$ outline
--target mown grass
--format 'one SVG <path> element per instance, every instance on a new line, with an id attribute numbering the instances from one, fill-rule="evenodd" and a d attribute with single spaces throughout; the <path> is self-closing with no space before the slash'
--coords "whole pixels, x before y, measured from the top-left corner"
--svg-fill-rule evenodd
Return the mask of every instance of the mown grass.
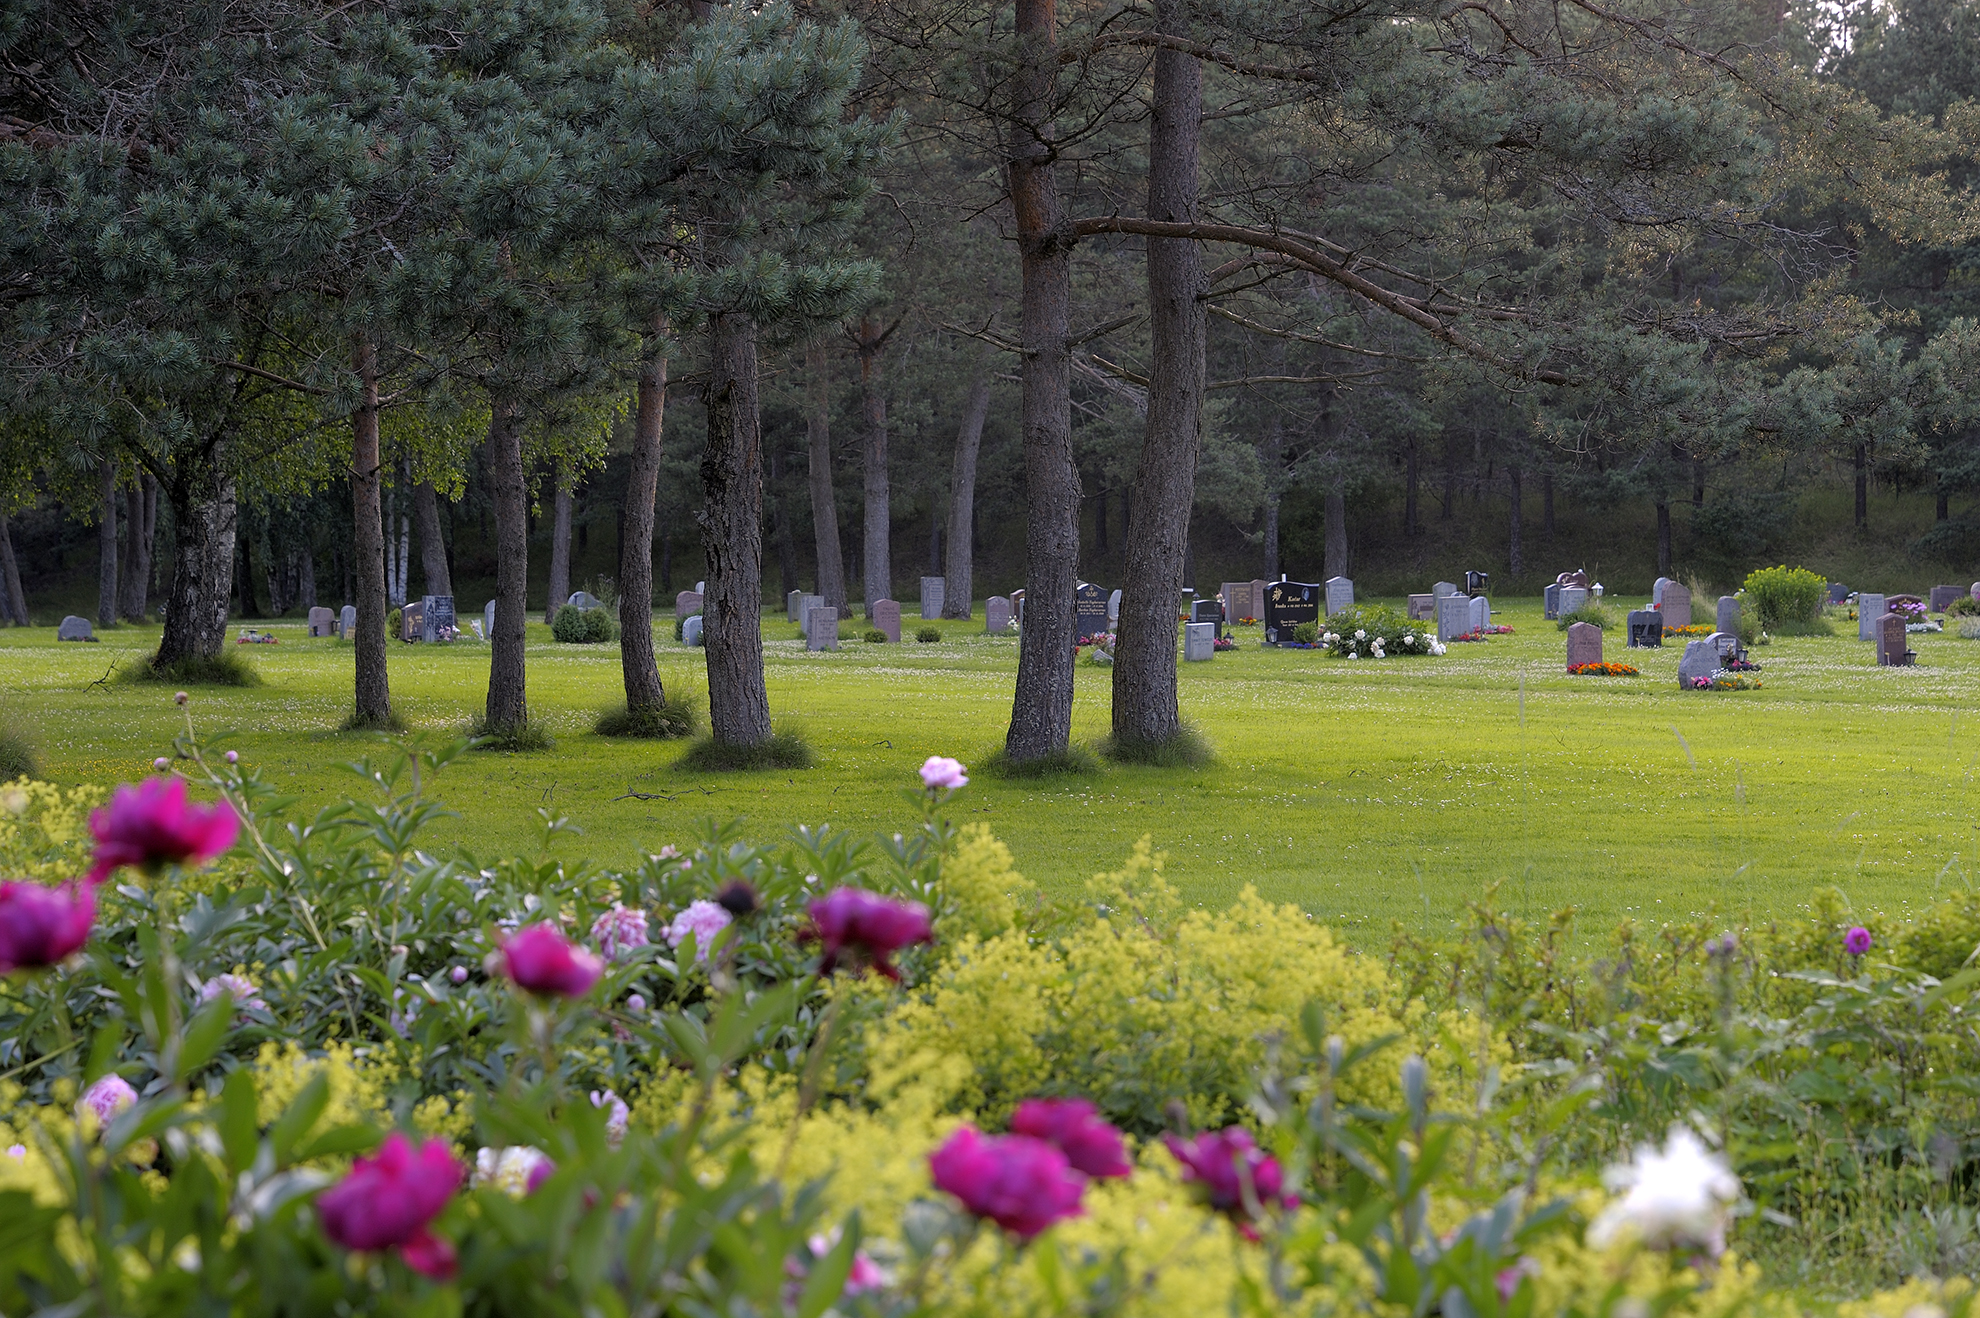
<path id="1" fill-rule="evenodd" d="M 1980 645 L 1952 633 L 1913 637 L 1920 668 L 1884 670 L 1854 634 L 1783 640 L 1758 651 L 1766 689 L 1741 693 L 1681 693 L 1673 680 L 1682 647 L 1626 652 L 1612 633 L 1606 656 L 1638 664 L 1640 679 L 1577 679 L 1563 673 L 1563 641 L 1532 599 L 1494 604 L 1517 634 L 1451 647 L 1447 657 L 1350 663 L 1309 651 L 1261 650 L 1242 628 L 1239 649 L 1181 669 L 1184 714 L 1217 753 L 1214 763 L 1184 768 L 1102 762 L 1072 775 L 1006 779 L 981 771 L 954 807 L 957 822 L 990 822 L 1035 882 L 1068 893 L 1147 834 L 1169 853 L 1167 875 L 1191 900 L 1222 905 L 1247 883 L 1342 926 L 1364 944 L 1385 941 L 1392 921 L 1440 925 L 1494 880 L 1514 909 L 1535 914 L 1573 903 L 1588 911 L 1583 927 L 1718 908 L 1788 910 L 1820 884 L 1891 911 L 1976 879 Z M 599 736 L 596 712 L 622 694 L 615 648 L 560 646 L 532 625 L 528 660 L 531 721 L 555 740 L 548 751 L 463 757 L 438 785 L 459 818 L 436 825 L 432 837 L 489 856 L 538 846 L 537 806 L 551 805 L 586 830 L 581 848 L 616 863 L 691 835 L 702 817 L 743 817 L 748 835 L 774 839 L 799 822 L 892 833 L 906 818 L 899 792 L 930 753 L 980 766 L 1003 742 L 1016 663 L 1016 640 L 950 622 L 943 643 L 806 652 L 778 613 L 767 622 L 766 659 L 773 716 L 802 724 L 815 766 L 802 772 L 713 772 L 682 766 L 680 743 Z M 58 645 L 51 629 L 0 630 L 0 720 L 27 735 L 52 780 L 109 783 L 141 776 L 180 726 L 168 687 L 95 682 L 116 652 L 156 649 L 157 628 L 121 627 L 93 646 Z M 352 650 L 276 623 L 282 642 L 254 654 L 263 687 L 195 689 L 194 716 L 312 809 L 357 785 L 336 766 L 369 751 L 374 735 L 336 730 L 349 714 Z M 391 646 L 393 704 L 416 733 L 459 736 L 485 701 L 487 648 L 471 644 L 431 649 Z M 706 706 L 702 653 L 670 641 L 668 617 L 655 637 L 667 691 Z M 1074 740 L 1099 744 L 1108 730 L 1110 672 L 1079 666 Z"/>

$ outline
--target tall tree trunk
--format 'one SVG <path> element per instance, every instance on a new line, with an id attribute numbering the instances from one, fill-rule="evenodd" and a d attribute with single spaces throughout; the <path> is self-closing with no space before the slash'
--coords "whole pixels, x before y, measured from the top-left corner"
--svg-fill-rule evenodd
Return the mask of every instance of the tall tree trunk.
<path id="1" fill-rule="evenodd" d="M 768 495 L 778 562 L 780 586 L 779 597 L 785 597 L 798 589 L 796 555 L 793 528 L 784 488 L 784 453 L 782 445 L 770 449 L 768 456 L 770 481 Z"/>
<path id="2" fill-rule="evenodd" d="M 382 462 L 378 405 L 379 397 L 376 352 L 373 342 L 361 337 L 353 343 L 353 365 L 362 391 L 359 405 L 352 415 L 353 437 L 352 483 L 355 632 L 353 638 L 355 661 L 353 726 L 386 727 L 393 722 L 387 664 L 385 550 L 382 510 Z"/>
<path id="3" fill-rule="evenodd" d="M 1867 530 L 1867 485 L 1868 473 L 1867 446 L 1860 443 L 1854 449 L 1854 514 L 1856 530 Z"/>
<path id="4" fill-rule="evenodd" d="M 1324 498 L 1325 540 L 1324 575 L 1327 580 L 1337 576 L 1346 577 L 1349 572 L 1349 550 L 1346 521 L 1344 490 L 1344 478 L 1337 477 L 1327 486 Z"/>
<path id="5" fill-rule="evenodd" d="M 527 491 L 522 455 L 522 416 L 520 406 L 511 399 L 491 397 L 491 418 L 487 441 L 490 487 L 497 539 L 497 603 L 491 642 L 491 663 L 484 724 L 491 734 L 519 729 L 528 723 L 525 644 L 527 620 L 528 522 Z"/>
<path id="6" fill-rule="evenodd" d="M 1414 538 L 1421 535 L 1419 512 L 1420 448 L 1419 441 L 1412 437 L 1407 444 L 1405 452 L 1405 463 L 1406 471 L 1403 533 L 1405 537 Z"/>
<path id="7" fill-rule="evenodd" d="M 886 402 L 879 359 L 892 328 L 882 329 L 876 317 L 864 317 L 854 338 L 859 369 L 864 440 L 863 592 L 865 617 L 871 619 L 876 601 L 892 597 L 890 480 Z"/>
<path id="8" fill-rule="evenodd" d="M 572 495 L 567 463 L 561 459 L 556 463 L 553 475 L 553 509 L 550 558 L 545 619 L 546 624 L 553 621 L 558 610 L 565 605 L 571 593 L 571 539 Z"/>
<path id="9" fill-rule="evenodd" d="M 1942 485 L 1936 492 L 1935 515 L 1935 521 L 1942 522 L 1949 520 L 1950 515 L 1949 506 L 1950 498 L 1949 493 Z"/>
<path id="10" fill-rule="evenodd" d="M 1264 568 L 1264 580 L 1277 581 L 1281 572 L 1280 539 L 1280 510 L 1284 473 L 1282 420 L 1275 414 L 1268 427 L 1261 446 L 1265 477 L 1265 502 L 1262 532 Z M 1254 608 L 1261 619 L 1263 615 L 1262 601 L 1254 601 Z"/>
<path id="11" fill-rule="evenodd" d="M 414 517 L 420 549 L 423 581 L 426 595 L 451 596 L 453 592 L 448 555 L 441 528 L 436 490 L 431 482 L 419 482 L 412 491 Z"/>
<path id="12" fill-rule="evenodd" d="M 1069 743 L 1074 680 L 1073 609 L 1078 547 L 1078 477 L 1072 451 L 1070 392 L 1070 255 L 1077 237 L 1063 210 L 1054 164 L 1056 130 L 1051 118 L 1059 66 L 1055 0 L 1016 0 L 1014 29 L 1023 49 L 1015 79 L 1008 171 L 1022 272 L 1021 305 L 1021 421 L 1026 478 L 1026 589 L 1020 656 L 1005 754 L 1019 764 L 1065 752 Z"/>
<path id="13" fill-rule="evenodd" d="M 1554 476 L 1550 468 L 1543 473 L 1543 537 L 1550 545 L 1554 537 L 1555 525 Z"/>
<path id="14" fill-rule="evenodd" d="M 1671 570 L 1672 558 L 1672 536 L 1670 508 L 1667 498 L 1660 494 L 1655 505 L 1657 521 L 1657 548 L 1658 572 L 1660 576 L 1668 576 Z"/>
<path id="15" fill-rule="evenodd" d="M 252 534 L 237 534 L 239 550 L 239 590 L 241 615 L 243 619 L 261 617 L 262 611 L 255 594 Z M 240 517 L 236 509 L 236 518 Z"/>
<path id="16" fill-rule="evenodd" d="M 708 588 L 703 603 L 711 733 L 717 743 L 741 746 L 764 744 L 773 736 L 764 677 L 761 629 L 761 519 L 762 477 L 755 322 L 743 314 L 729 313 L 715 317 L 706 401 L 707 441 L 701 468 L 705 500 L 698 518 L 709 563 Z"/>
<path id="17" fill-rule="evenodd" d="M 1446 522 L 1452 520 L 1455 500 L 1457 479 L 1457 465 L 1456 446 L 1454 438 L 1447 437 L 1445 447 L 1445 463 L 1443 484 L 1441 494 L 1439 520 Z"/>
<path id="18" fill-rule="evenodd" d="M 114 456 L 100 460 L 98 475 L 98 521 L 99 579 L 98 624 L 106 629 L 114 626 L 118 619 L 119 546 L 118 533 L 119 498 L 117 488 L 119 465 Z"/>
<path id="19" fill-rule="evenodd" d="M 829 360 L 822 340 L 813 342 L 806 350 L 807 391 L 806 424 L 809 463 L 808 479 L 813 520 L 817 569 L 817 592 L 827 605 L 838 610 L 841 617 L 849 616 L 845 573 L 832 471 Z"/>
<path id="20" fill-rule="evenodd" d="M 942 617 L 961 620 L 969 618 L 973 597 L 974 492 L 981 439 L 990 404 L 991 380 L 988 367 L 980 367 L 968 396 L 953 453 L 944 572 L 946 583 Z"/>
<path id="21" fill-rule="evenodd" d="M 174 464 L 169 495 L 174 511 L 174 566 L 167 600 L 165 626 L 153 664 L 161 667 L 187 660 L 216 659 L 224 643 L 235 553 L 236 515 L 234 483 L 222 472 L 223 442 L 214 438 L 201 450 L 183 453 Z"/>
<path id="22" fill-rule="evenodd" d="M 1109 551 L 1107 507 L 1109 491 L 1103 487 L 1095 495 L 1094 546 L 1097 555 L 1104 555 Z"/>
<path id="23" fill-rule="evenodd" d="M 1693 480 L 1692 501 L 1695 507 L 1703 505 L 1705 492 L 1705 465 L 1703 459 L 1693 458 Z"/>
<path id="24" fill-rule="evenodd" d="M 1509 466 L 1508 471 L 1510 502 L 1510 513 L 1508 535 L 1508 564 L 1511 575 L 1517 577 L 1523 574 L 1522 516 L 1522 472 L 1518 466 Z"/>
<path id="25" fill-rule="evenodd" d="M 29 617 L 17 561 L 11 541 L 10 519 L 0 513 L 0 586 L 4 586 L 5 597 L 4 602 L 6 616 L 15 626 L 29 626 Z"/>
<path id="26" fill-rule="evenodd" d="M 1146 271 L 1151 319 L 1151 364 L 1146 423 L 1135 488 L 1143 529 L 1126 542 L 1112 693 L 1112 730 L 1117 746 L 1153 746 L 1174 740 L 1182 731 L 1177 674 L 1177 604 L 1185 579 L 1195 475 L 1200 454 L 1206 354 L 1204 294 L 1206 284 L 1200 249 L 1193 239 L 1147 239 Z M 1190 224 L 1196 220 L 1202 89 L 1201 66 L 1193 55 L 1165 48 L 1155 51 L 1149 154 L 1149 217 Z M 1188 38 L 1187 0 L 1155 0 L 1156 27 L 1165 36 Z"/>
<path id="27" fill-rule="evenodd" d="M 652 557 L 658 476 L 661 465 L 667 365 L 660 336 L 657 332 L 639 378 L 627 486 L 624 497 L 619 572 L 622 676 L 628 710 L 635 713 L 657 711 L 666 701 L 653 643 Z"/>
<path id="28" fill-rule="evenodd" d="M 118 576 L 118 614 L 124 621 L 141 622 L 144 617 L 144 568 L 139 565 L 147 551 L 143 537 L 144 515 L 144 492 L 141 484 L 132 484 L 122 494 L 125 532 L 119 555 Z"/>

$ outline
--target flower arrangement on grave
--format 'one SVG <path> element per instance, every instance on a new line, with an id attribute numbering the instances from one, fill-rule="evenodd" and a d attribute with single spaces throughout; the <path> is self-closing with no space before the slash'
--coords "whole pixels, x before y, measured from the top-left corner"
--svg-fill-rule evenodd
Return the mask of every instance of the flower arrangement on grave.
<path id="1" fill-rule="evenodd" d="M 1702 637 L 1712 635 L 1717 628 L 1702 624 L 1692 624 L 1678 628 L 1664 627 L 1663 634 L 1666 639 L 1681 637 Z"/>
<path id="2" fill-rule="evenodd" d="M 1227 636 L 1222 636 L 1214 638 L 1213 649 L 1219 652 L 1237 649 L 1235 640 Z"/>
<path id="3" fill-rule="evenodd" d="M 1923 601 L 1905 600 L 1896 600 L 1889 604 L 1889 611 L 1903 618 L 1908 624 L 1925 620 L 1928 611 L 1927 606 Z"/>
<path id="4" fill-rule="evenodd" d="M 1108 632 L 1096 634 L 1090 638 L 1085 646 L 1075 645 L 1075 660 L 1083 658 L 1091 664 L 1104 667 L 1112 666 L 1117 642 L 1117 633 Z"/>
<path id="5" fill-rule="evenodd" d="M 270 645 L 279 644 L 279 639 L 272 634 L 252 628 L 243 628 L 237 637 L 237 645 L 254 644 L 266 644 Z"/>
<path id="6" fill-rule="evenodd" d="M 1688 689 L 1718 691 L 1760 689 L 1763 685 L 1761 679 L 1747 676 L 1740 672 L 1721 667 L 1708 676 L 1701 676 L 1692 680 Z"/>
<path id="7" fill-rule="evenodd" d="M 1639 669 L 1631 665 L 1614 662 L 1590 662 L 1568 668 L 1570 675 L 1595 676 L 1615 676 L 1632 677 L 1641 675 Z"/>
<path id="8" fill-rule="evenodd" d="M 1247 627 L 1254 627 L 1259 625 L 1259 621 L 1256 617 L 1248 616 L 1237 619 L 1235 625 Z"/>
<path id="9" fill-rule="evenodd" d="M 1328 618 L 1325 629 L 1314 638 L 1320 647 L 1343 659 L 1384 658 L 1417 655 L 1441 655 L 1445 650 L 1432 633 L 1425 632 L 1419 624 L 1385 606 L 1352 606 Z"/>
<path id="10" fill-rule="evenodd" d="M 1509 635 L 1514 634 L 1514 629 L 1511 625 L 1503 624 L 1491 624 L 1476 630 L 1483 635 Z"/>
<path id="11" fill-rule="evenodd" d="M 1475 629 L 1462 634 L 1455 635 L 1450 638 L 1450 642 L 1472 642 L 1483 643 L 1488 639 L 1483 629 Z"/>
<path id="12" fill-rule="evenodd" d="M 1742 658 L 1735 658 L 1726 662 L 1724 666 L 1725 671 L 1737 673 L 1744 672 L 1760 672 L 1761 665 Z"/>

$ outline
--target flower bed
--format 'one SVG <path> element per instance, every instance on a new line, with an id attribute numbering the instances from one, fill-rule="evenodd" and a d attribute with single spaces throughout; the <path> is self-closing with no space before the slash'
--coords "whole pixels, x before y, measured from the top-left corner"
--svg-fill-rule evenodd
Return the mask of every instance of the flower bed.
<path id="1" fill-rule="evenodd" d="M 1746 676 L 1744 672 L 1752 670 L 1735 671 L 1727 668 L 1716 669 L 1710 676 L 1703 676 L 1693 679 L 1686 689 L 1719 691 L 1760 689 L 1763 684 L 1760 678 Z"/>
<path id="2" fill-rule="evenodd" d="M 1712 635 L 1716 631 L 1715 627 L 1702 624 L 1691 624 L 1684 627 L 1678 628 L 1665 627 L 1662 632 L 1665 638 L 1689 637 L 1696 638 Z"/>
<path id="3" fill-rule="evenodd" d="M 1593 676 L 1619 676 L 1630 677 L 1639 676 L 1641 672 L 1635 667 L 1627 664 L 1604 661 L 1577 665 L 1566 670 L 1572 675 Z"/>

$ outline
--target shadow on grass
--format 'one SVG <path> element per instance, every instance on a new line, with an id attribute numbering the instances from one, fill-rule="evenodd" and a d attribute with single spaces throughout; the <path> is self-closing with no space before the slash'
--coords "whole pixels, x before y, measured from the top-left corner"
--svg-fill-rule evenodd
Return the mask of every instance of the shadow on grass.
<path id="1" fill-rule="evenodd" d="M 711 736 L 703 737 L 694 742 L 676 763 L 675 768 L 701 772 L 727 772 L 806 769 L 812 767 L 814 758 L 809 746 L 798 732 L 789 729 L 776 732 L 767 742 L 745 745 L 737 745 L 718 742 Z"/>
<path id="2" fill-rule="evenodd" d="M 1021 761 L 1012 761 L 1001 746 L 979 761 L 977 770 L 992 777 L 1014 781 L 1031 781 L 1090 776 L 1100 772 L 1103 764 L 1090 748 L 1080 743 L 1072 743 L 1064 750 L 1047 756 Z"/>
<path id="3" fill-rule="evenodd" d="M 681 695 L 665 700 L 658 708 L 644 708 L 634 711 L 622 704 L 600 713 L 593 730 L 601 736 L 628 738 L 675 739 L 691 737 L 698 731 L 701 719 L 698 703 L 692 696 Z"/>
<path id="4" fill-rule="evenodd" d="M 158 665 L 155 655 L 138 658 L 118 671 L 117 680 L 124 682 L 157 683 L 178 686 L 228 686 L 245 688 L 263 686 L 263 680 L 256 667 L 234 650 L 224 650 L 214 658 L 185 657 L 167 664 Z"/>
<path id="5" fill-rule="evenodd" d="M 1184 723 L 1175 736 L 1166 739 L 1147 741 L 1109 736 L 1097 743 L 1096 749 L 1102 757 L 1113 762 L 1160 768 L 1199 768 L 1214 765 L 1217 761 L 1215 751 L 1205 737 L 1192 725 Z"/>

